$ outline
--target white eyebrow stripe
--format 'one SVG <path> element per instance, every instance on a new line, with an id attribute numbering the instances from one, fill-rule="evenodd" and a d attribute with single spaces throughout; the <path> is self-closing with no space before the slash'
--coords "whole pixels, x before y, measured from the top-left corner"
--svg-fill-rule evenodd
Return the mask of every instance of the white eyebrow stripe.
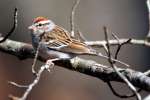
<path id="1" fill-rule="evenodd" d="M 36 26 L 40 24 L 50 23 L 54 23 L 50 20 L 45 20 L 47 21 L 41 21 L 37 23 L 33 24 Z"/>
<path id="2" fill-rule="evenodd" d="M 33 24 L 36 26 L 40 24 L 50 23 L 49 19 L 48 21 L 43 21 Z"/>
<path id="3" fill-rule="evenodd" d="M 46 21 L 37 22 L 39 23 L 37 24 L 42 23 L 40 24 L 50 23 L 52 21 L 48 20 Z"/>

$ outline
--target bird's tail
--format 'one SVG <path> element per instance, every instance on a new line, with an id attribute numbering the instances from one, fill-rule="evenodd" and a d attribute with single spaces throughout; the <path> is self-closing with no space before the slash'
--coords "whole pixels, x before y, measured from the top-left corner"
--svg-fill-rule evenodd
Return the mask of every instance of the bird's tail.
<path id="1" fill-rule="evenodd" d="M 109 57 L 102 54 L 102 53 L 93 52 L 91 53 L 83 54 L 86 55 L 97 56 L 102 58 L 109 59 L 111 59 Z M 130 67 L 130 65 L 126 63 L 116 59 L 112 58 L 111 57 L 112 61 L 117 62 L 128 67 Z"/>

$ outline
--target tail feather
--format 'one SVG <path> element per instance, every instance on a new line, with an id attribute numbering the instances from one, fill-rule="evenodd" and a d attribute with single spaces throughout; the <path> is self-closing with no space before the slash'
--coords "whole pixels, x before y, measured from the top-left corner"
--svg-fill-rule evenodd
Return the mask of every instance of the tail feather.
<path id="1" fill-rule="evenodd" d="M 116 59 L 112 58 L 112 61 L 117 62 L 128 67 L 130 66 L 130 65 L 126 63 Z M 94 54 L 100 57 L 102 57 L 108 59 L 109 59 L 109 57 L 104 55 L 101 53 L 96 53 L 98 54 Z"/>
<path id="2" fill-rule="evenodd" d="M 87 55 L 96 56 L 107 59 L 108 61 L 109 57 L 102 54 L 103 53 L 92 52 L 90 53 L 86 53 L 82 55 Z M 126 63 L 116 59 L 112 58 L 112 61 L 117 62 L 128 67 L 130 67 L 130 65 Z"/>

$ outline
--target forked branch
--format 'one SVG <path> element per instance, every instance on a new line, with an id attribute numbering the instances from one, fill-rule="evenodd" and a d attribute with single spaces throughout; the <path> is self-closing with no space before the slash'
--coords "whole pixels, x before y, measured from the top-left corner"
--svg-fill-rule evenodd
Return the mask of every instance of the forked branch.
<path id="1" fill-rule="evenodd" d="M 17 26 L 17 21 L 18 9 L 16 7 L 14 10 L 14 18 L 13 22 L 14 20 L 13 26 L 4 38 L 1 38 L 0 43 L 4 42 L 9 36 L 13 33 Z"/>

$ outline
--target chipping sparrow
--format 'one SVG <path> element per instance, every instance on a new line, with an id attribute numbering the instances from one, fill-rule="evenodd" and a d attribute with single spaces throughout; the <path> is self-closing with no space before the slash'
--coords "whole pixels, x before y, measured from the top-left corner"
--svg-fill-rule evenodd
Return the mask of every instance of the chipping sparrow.
<path id="1" fill-rule="evenodd" d="M 84 43 L 78 40 L 71 37 L 69 32 L 63 28 L 57 25 L 52 21 L 44 17 L 38 17 L 34 19 L 33 23 L 29 28 L 31 31 L 32 40 L 32 44 L 35 49 L 37 49 L 39 43 L 40 43 L 39 54 L 42 57 L 48 60 L 49 59 L 57 59 L 55 58 L 62 59 L 69 59 L 74 57 L 78 55 L 93 55 L 103 57 L 108 59 L 108 57 L 103 55 L 100 53 L 95 53 L 97 52 L 90 47 Z M 114 59 L 113 60 L 118 62 L 124 64 L 124 63 Z"/>

